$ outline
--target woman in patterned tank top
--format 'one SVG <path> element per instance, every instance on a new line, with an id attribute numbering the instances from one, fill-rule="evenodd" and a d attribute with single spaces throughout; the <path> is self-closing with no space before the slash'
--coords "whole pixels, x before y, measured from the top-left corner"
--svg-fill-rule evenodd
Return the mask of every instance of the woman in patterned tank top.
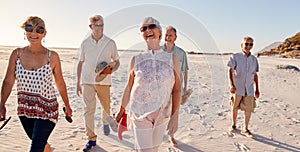
<path id="1" fill-rule="evenodd" d="M 72 110 L 69 104 L 67 93 L 66 85 L 62 75 L 62 71 L 59 56 L 56 52 L 49 50 L 42 45 L 42 40 L 45 36 L 47 32 L 45 28 L 45 23 L 41 18 L 34 16 L 29 16 L 26 21 L 22 24 L 21 28 L 25 30 L 25 35 L 29 43 L 28 47 L 18 48 L 13 51 L 10 57 L 6 75 L 3 81 L 1 93 L 0 117 L 5 119 L 6 111 L 5 104 L 12 90 L 15 80 L 17 80 L 17 84 L 18 104 L 17 113 L 24 129 L 26 133 L 31 140 L 30 152 L 36 152 L 51 151 L 51 148 L 47 141 L 56 124 L 58 117 L 58 102 L 56 96 L 56 91 L 54 88 L 53 75 L 56 86 L 60 94 L 66 108 L 65 116 L 72 116 Z"/>

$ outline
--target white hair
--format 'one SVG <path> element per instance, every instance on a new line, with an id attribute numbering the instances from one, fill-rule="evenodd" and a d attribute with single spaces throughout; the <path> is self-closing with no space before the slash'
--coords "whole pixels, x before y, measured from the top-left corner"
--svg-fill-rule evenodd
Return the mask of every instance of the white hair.
<path id="1" fill-rule="evenodd" d="M 152 17 L 146 17 L 146 19 L 145 17 L 141 23 L 141 25 L 149 23 L 152 23 L 157 25 L 157 29 L 158 27 L 161 31 L 162 30 L 160 25 L 159 21 L 155 19 Z"/>

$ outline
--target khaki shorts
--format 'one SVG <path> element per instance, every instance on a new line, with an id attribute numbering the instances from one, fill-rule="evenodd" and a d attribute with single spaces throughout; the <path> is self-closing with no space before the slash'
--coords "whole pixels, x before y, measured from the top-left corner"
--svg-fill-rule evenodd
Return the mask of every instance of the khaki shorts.
<path id="1" fill-rule="evenodd" d="M 254 112 L 254 110 L 256 106 L 255 97 L 253 96 L 242 96 L 234 94 L 231 94 L 230 105 L 231 105 L 233 109 L 240 109 L 244 111 L 250 112 Z"/>

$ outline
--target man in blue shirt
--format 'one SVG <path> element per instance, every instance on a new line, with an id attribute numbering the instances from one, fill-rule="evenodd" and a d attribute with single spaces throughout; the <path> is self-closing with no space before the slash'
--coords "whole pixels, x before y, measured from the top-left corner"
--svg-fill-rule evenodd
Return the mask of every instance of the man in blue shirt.
<path id="1" fill-rule="evenodd" d="M 255 98 L 258 98 L 260 94 L 258 84 L 258 77 L 257 72 L 259 71 L 259 67 L 257 59 L 254 55 L 251 54 L 250 50 L 252 49 L 254 40 L 250 37 L 244 37 L 241 44 L 242 52 L 233 54 L 230 58 L 229 63 L 228 61 L 229 73 L 230 91 L 231 95 L 232 117 L 232 122 L 231 131 L 236 131 L 236 120 L 238 112 L 238 108 L 245 112 L 245 117 L 243 131 L 242 129 L 241 134 L 248 137 L 252 137 L 252 135 L 248 128 L 249 120 L 250 122 L 251 112 L 253 112 L 255 107 L 256 107 Z M 255 90 L 253 89 L 255 84 Z"/>

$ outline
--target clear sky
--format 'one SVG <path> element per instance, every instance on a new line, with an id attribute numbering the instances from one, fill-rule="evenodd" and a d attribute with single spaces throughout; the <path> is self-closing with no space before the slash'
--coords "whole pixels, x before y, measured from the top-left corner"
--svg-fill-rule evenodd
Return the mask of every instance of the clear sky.
<path id="1" fill-rule="evenodd" d="M 271 43 L 284 40 L 300 31 L 300 0 L 189 0 L 174 0 L 170 1 L 150 0 L 90 0 L 3 0 L 0 3 L 0 45 L 5 45 L 22 46 L 28 44 L 24 38 L 24 32 L 19 27 L 28 16 L 33 15 L 39 16 L 45 21 L 48 32 L 45 39 L 45 46 L 52 47 L 69 47 L 78 48 L 84 37 L 88 35 L 89 30 L 88 23 L 89 16 L 96 14 L 101 14 L 104 18 L 104 33 L 115 40 L 119 49 L 140 49 L 142 42 L 139 30 L 139 25 L 142 19 L 147 16 L 152 16 L 160 21 L 163 27 L 167 25 L 172 25 L 178 29 L 178 38 L 176 44 L 180 46 L 187 51 L 198 50 L 205 52 L 235 52 L 240 51 L 240 44 L 242 37 L 247 35 L 252 36 L 255 40 L 255 45 L 253 51 L 259 51 Z"/>

